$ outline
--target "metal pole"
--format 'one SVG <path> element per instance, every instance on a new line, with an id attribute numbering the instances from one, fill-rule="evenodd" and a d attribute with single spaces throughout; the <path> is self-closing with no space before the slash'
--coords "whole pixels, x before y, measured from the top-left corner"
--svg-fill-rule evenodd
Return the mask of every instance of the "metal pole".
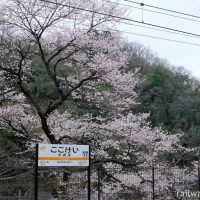
<path id="1" fill-rule="evenodd" d="M 21 189 L 19 189 L 18 194 L 18 200 L 22 200 L 21 195 Z"/>
<path id="2" fill-rule="evenodd" d="M 98 189 L 97 187 L 98 191 L 98 200 L 100 200 L 101 196 L 101 168 L 99 165 L 98 170 Z"/>
<path id="3" fill-rule="evenodd" d="M 89 144 L 89 161 L 88 172 L 87 176 L 88 174 L 88 200 L 92 199 L 91 198 L 91 149 Z"/>
<path id="4" fill-rule="evenodd" d="M 152 200 L 155 200 L 155 170 L 153 165 L 152 170 Z"/>
<path id="5" fill-rule="evenodd" d="M 38 200 L 38 144 L 36 144 L 36 148 L 35 159 L 35 170 L 34 185 L 34 200 Z"/>
<path id="6" fill-rule="evenodd" d="M 198 165 L 198 188 L 200 192 L 200 167 Z M 200 197 L 199 198 L 200 200 Z"/>

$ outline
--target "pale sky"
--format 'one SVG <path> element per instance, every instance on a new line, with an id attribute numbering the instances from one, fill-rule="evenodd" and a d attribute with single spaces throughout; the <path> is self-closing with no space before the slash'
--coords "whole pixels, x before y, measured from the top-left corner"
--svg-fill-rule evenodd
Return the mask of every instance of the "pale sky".
<path id="1" fill-rule="evenodd" d="M 191 37 L 180 35 L 162 32 L 158 31 L 135 26 L 127 25 L 120 25 L 120 30 L 139 34 L 148 35 L 165 38 L 173 40 L 177 40 L 185 42 L 198 44 L 199 46 L 195 46 L 191 45 L 172 42 L 149 38 L 141 36 L 126 34 L 125 37 L 127 37 L 129 41 L 134 41 L 142 43 L 145 46 L 150 48 L 157 53 L 158 56 L 167 60 L 172 65 L 179 66 L 183 66 L 190 71 L 193 76 L 200 79 L 200 41 L 200 37 Z M 197 22 L 191 21 L 163 15 L 146 11 L 143 11 L 143 18 L 144 22 L 172 28 L 194 33 L 200 35 L 200 18 L 194 18 L 181 15 L 178 15 L 179 16 L 199 21 Z M 136 2 L 155 6 L 186 13 L 194 15 L 200 16 L 200 0 L 141 0 L 133 0 Z M 142 21 L 142 10 L 131 7 L 132 6 L 140 8 L 140 5 L 129 3 L 123 0 L 119 2 L 124 4 L 129 5 L 130 13 L 128 17 L 138 21 Z M 145 6 L 142 8 L 160 12 L 164 12 L 169 14 L 176 15 L 173 13 L 169 13 L 164 11 L 151 8 Z M 139 25 L 149 27 L 145 25 L 135 23 L 135 25 Z"/>

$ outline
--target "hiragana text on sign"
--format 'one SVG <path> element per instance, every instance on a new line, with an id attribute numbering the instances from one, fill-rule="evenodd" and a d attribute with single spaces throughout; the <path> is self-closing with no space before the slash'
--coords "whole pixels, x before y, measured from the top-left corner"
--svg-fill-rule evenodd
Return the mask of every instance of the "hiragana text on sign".
<path id="1" fill-rule="evenodd" d="M 39 144 L 38 165 L 41 166 L 89 166 L 89 146 L 87 145 L 74 145 L 54 144 Z"/>

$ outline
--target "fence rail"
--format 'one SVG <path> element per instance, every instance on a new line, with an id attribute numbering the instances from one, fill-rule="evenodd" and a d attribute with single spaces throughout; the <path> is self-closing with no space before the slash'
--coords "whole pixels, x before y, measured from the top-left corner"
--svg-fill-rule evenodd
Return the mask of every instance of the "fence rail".
<path id="1" fill-rule="evenodd" d="M 200 196 L 197 192 L 200 191 L 200 168 L 188 170 L 177 168 L 150 167 L 144 168 L 114 168 L 92 167 L 91 180 L 91 199 L 98 200 L 144 200 L 190 199 L 188 195 L 186 199 L 186 191 L 196 191 L 197 200 Z M 64 199 L 71 200 L 82 200 L 87 199 L 87 172 L 79 169 L 76 171 L 72 171 L 64 169 L 59 170 L 55 168 L 49 170 L 43 169 L 39 169 L 39 200 L 54 200 L 58 199 L 60 200 Z M 0 177 L 0 200 L 26 200 L 33 199 L 34 183 L 34 174 L 33 174 L 14 177 L 6 179 Z"/>

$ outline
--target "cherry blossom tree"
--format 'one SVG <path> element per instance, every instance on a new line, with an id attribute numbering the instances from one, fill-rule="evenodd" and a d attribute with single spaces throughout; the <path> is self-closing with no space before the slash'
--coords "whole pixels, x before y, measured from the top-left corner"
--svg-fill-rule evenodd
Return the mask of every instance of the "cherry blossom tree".
<path id="1" fill-rule="evenodd" d="M 127 55 L 121 51 L 123 42 L 119 33 L 111 32 L 113 25 L 117 20 L 109 15 L 120 15 L 124 12 L 124 8 L 119 8 L 118 4 L 98 1 L 76 1 L 70 2 L 62 1 L 50 2 L 35 0 L 29 0 L 23 1 L 15 0 L 11 0 L 1 4 L 1 8 L 3 15 L 1 25 L 1 78 L 4 82 L 2 93 L 9 93 L 21 98 L 20 106 L 13 107 L 13 103 L 6 101 L 6 106 L 11 106 L 7 111 L 16 113 L 15 108 L 19 111 L 26 104 L 34 115 L 37 115 L 42 131 L 46 138 L 52 143 L 57 143 L 60 141 L 59 134 L 53 133 L 48 122 L 49 116 L 61 107 L 65 102 L 69 98 L 85 100 L 94 104 L 98 107 L 100 104 L 118 108 L 114 110 L 119 110 L 134 104 L 134 98 L 136 95 L 133 89 L 138 82 L 138 80 L 134 73 L 126 73 L 125 70 L 127 59 Z M 33 78 L 38 77 L 35 74 L 38 67 L 38 61 L 46 76 L 48 81 L 56 95 L 54 99 L 37 98 L 37 91 L 41 85 L 37 83 L 37 78 L 33 85 Z M 97 15 L 98 10 L 104 11 L 108 15 Z M 92 12 L 85 12 L 83 8 L 91 9 Z M 27 115 L 26 120 L 30 121 Z M 44 93 L 44 97 L 48 95 Z"/>
<path id="2" fill-rule="evenodd" d="M 158 128 L 154 128 L 147 122 L 148 114 L 141 114 L 135 115 L 128 110 L 136 104 L 136 94 L 134 88 L 140 81 L 137 75 L 137 71 L 129 71 L 126 66 L 128 59 L 128 54 L 123 49 L 123 39 L 120 32 L 113 31 L 119 19 L 112 16 L 123 16 L 127 11 L 117 3 L 97 0 L 77 0 L 73 1 L 63 0 L 50 1 L 40 0 L 8 0 L 0 5 L 2 16 L 0 23 L 1 34 L 0 43 L 0 64 L 1 94 L 0 125 L 15 133 L 27 137 L 30 145 L 36 141 L 55 143 L 90 144 L 92 149 L 92 164 L 101 164 L 105 167 L 111 163 L 123 166 L 131 166 L 136 164 L 140 166 L 149 165 L 160 162 L 167 163 L 163 160 L 159 160 L 160 156 L 168 152 L 174 152 L 177 148 L 181 148 L 178 144 L 180 135 L 172 135 Z M 93 116 L 88 113 L 80 117 L 73 116 L 70 107 L 65 104 L 70 100 L 77 104 L 81 102 L 100 110 L 98 116 Z"/>
<path id="3" fill-rule="evenodd" d="M 123 12 L 116 4 L 109 4 L 104 2 L 92 1 L 78 1 L 70 2 L 66 5 L 66 1 L 58 2 L 28 1 L 19 1 L 9 1 L 1 7 L 5 14 L 3 16 L 1 44 L 1 74 L 6 80 L 10 82 L 10 87 L 16 87 L 13 89 L 22 94 L 29 102 L 37 113 L 41 122 L 43 131 L 51 143 L 57 143 L 54 133 L 52 134 L 47 122 L 48 116 L 62 105 L 71 95 L 73 98 L 86 99 L 89 101 L 96 101 L 97 104 L 103 101 L 107 104 L 121 107 L 135 103 L 133 99 L 135 94 L 133 89 L 137 82 L 133 73 L 125 73 L 119 69 L 124 68 L 127 60 L 127 55 L 121 51 L 122 43 L 119 34 L 110 32 L 111 21 L 115 21 L 112 17 L 99 15 L 94 12 L 103 9 L 105 13 L 119 15 Z M 36 67 L 36 60 L 41 62 L 44 69 L 54 90 L 57 94 L 56 99 L 43 103 L 32 94 L 39 88 L 35 85 L 33 90 L 30 86 L 32 76 Z M 85 13 L 85 12 L 74 8 L 74 6 L 81 7 L 79 6 L 92 8 L 93 12 Z M 63 74 L 59 71 L 64 68 L 72 73 Z M 103 91 L 96 88 L 103 86 L 108 87 Z"/>

